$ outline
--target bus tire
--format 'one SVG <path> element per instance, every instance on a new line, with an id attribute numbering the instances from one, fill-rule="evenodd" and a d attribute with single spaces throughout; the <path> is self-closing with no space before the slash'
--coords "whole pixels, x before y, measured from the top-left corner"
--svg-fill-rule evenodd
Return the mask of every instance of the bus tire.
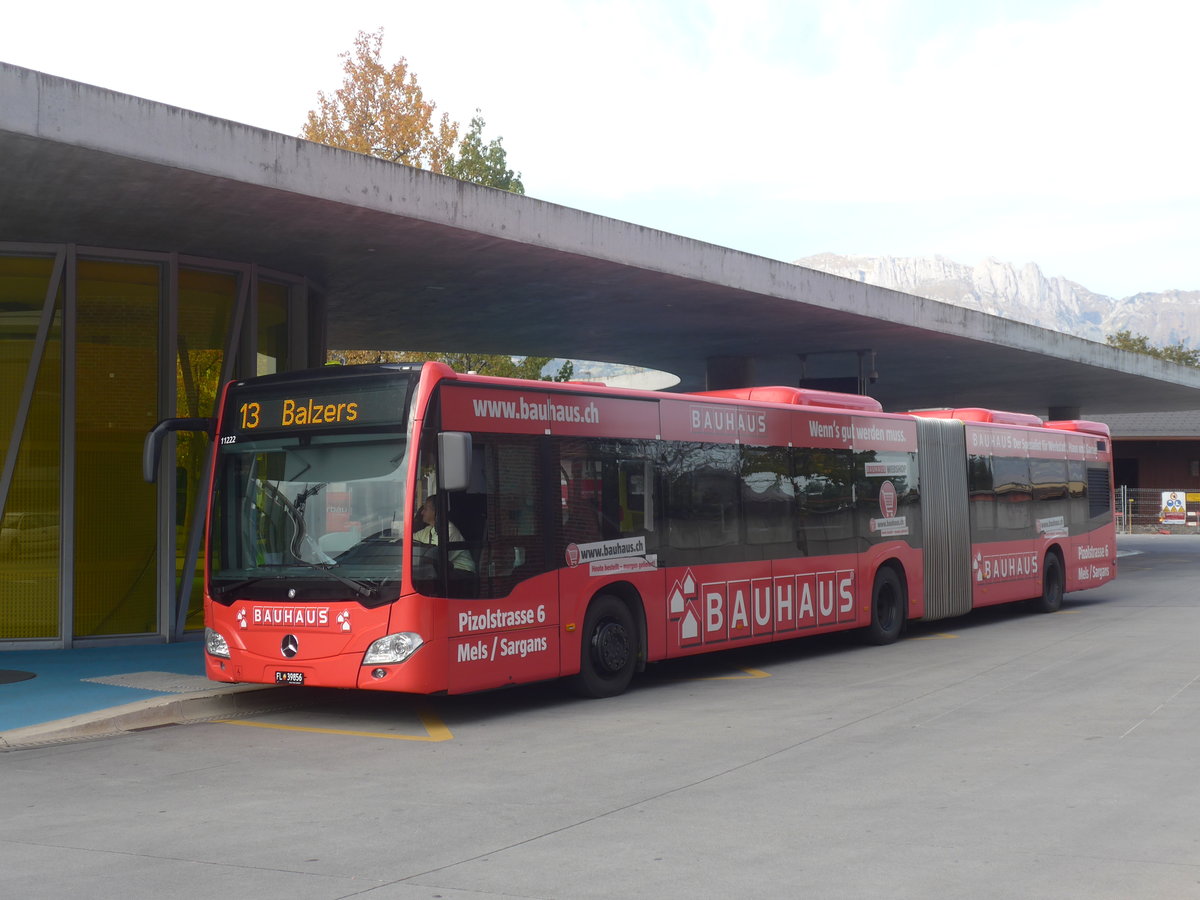
<path id="1" fill-rule="evenodd" d="M 601 698 L 619 695 L 626 690 L 631 681 L 638 662 L 638 636 L 633 616 L 628 606 L 615 596 L 602 593 L 593 599 L 585 615 L 579 673 L 570 679 L 569 686 L 576 695 L 589 698 Z"/>
<path id="2" fill-rule="evenodd" d="M 1063 603 L 1065 578 L 1061 560 L 1057 554 L 1053 551 L 1046 554 L 1043 566 L 1043 591 L 1041 596 L 1033 601 L 1033 605 L 1037 612 L 1052 613 L 1061 609 Z"/>
<path id="3" fill-rule="evenodd" d="M 899 638 L 904 626 L 907 607 L 906 593 L 901 580 L 895 569 L 884 565 L 877 571 L 872 591 L 871 606 L 871 621 L 865 632 L 865 639 L 869 644 L 880 645 L 893 643 Z"/>

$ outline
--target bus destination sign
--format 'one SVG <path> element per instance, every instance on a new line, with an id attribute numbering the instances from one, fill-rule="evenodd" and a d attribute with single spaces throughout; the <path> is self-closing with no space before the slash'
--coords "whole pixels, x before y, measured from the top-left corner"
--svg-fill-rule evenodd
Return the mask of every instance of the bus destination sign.
<path id="1" fill-rule="evenodd" d="M 313 392 L 294 391 L 286 395 L 277 388 L 268 390 L 250 388 L 231 392 L 223 429 L 226 434 L 247 434 L 271 431 L 315 430 L 348 426 L 365 427 L 402 424 L 407 385 L 399 384 L 384 390 L 375 389 L 325 390 Z"/>

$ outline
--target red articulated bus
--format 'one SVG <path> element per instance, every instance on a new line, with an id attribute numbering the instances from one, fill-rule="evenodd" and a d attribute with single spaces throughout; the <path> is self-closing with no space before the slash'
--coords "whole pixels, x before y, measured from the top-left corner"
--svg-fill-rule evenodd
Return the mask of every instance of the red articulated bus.
<path id="1" fill-rule="evenodd" d="M 662 393 L 457 374 L 441 363 L 341 367 L 243 380 L 226 386 L 217 423 L 204 578 L 207 673 L 212 680 L 454 694 L 567 676 L 584 696 L 615 696 L 647 662 L 852 628 L 879 645 L 897 640 L 908 620 L 956 616 L 988 604 L 1030 601 L 1045 612 L 1059 609 L 1065 592 L 1098 586 L 1116 575 L 1110 440 L 1106 425 L 1084 421 L 1045 422 L 1034 416 L 970 408 L 887 414 L 869 397 L 778 386 L 698 393 Z M 167 420 L 146 441 L 149 468 L 164 431 L 211 426 L 209 420 Z"/>

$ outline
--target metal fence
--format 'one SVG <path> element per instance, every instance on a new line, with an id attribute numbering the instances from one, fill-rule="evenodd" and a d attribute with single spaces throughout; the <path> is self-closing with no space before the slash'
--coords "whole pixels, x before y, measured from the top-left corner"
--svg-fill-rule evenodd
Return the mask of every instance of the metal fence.
<path id="1" fill-rule="evenodd" d="M 1146 533 L 1151 532 L 1200 533 L 1200 493 L 1158 488 L 1133 488 L 1118 486 L 1116 490 L 1116 521 L 1118 533 Z"/>

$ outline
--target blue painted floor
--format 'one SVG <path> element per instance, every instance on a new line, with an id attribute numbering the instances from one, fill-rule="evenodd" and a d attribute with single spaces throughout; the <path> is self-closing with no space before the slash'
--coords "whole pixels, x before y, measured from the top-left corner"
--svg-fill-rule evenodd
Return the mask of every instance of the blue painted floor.
<path id="1" fill-rule="evenodd" d="M 96 712 L 153 697 L 180 693 L 179 688 L 165 690 L 97 683 L 85 679 L 127 676 L 127 680 L 166 684 L 170 682 L 169 674 L 204 678 L 203 645 L 198 642 L 116 647 L 93 647 L 64 650 L 0 651 L 0 670 L 34 673 L 34 678 L 0 685 L 0 732 L 46 723 L 73 716 Z M 194 682 L 193 689 L 215 688 L 220 686 L 212 682 Z M 164 673 L 139 678 L 137 673 Z M 185 687 L 192 683 L 186 677 L 181 683 Z"/>

